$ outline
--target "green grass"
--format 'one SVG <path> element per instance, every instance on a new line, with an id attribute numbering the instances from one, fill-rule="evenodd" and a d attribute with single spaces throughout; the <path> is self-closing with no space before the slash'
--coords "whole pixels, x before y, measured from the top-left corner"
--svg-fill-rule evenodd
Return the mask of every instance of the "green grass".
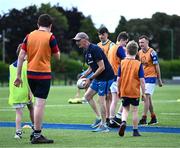
<path id="1" fill-rule="evenodd" d="M 150 133 L 142 133 L 143 136 L 139 137 L 132 137 L 130 132 L 126 133 L 125 137 L 121 138 L 118 136 L 116 132 L 104 133 L 93 133 L 89 131 L 72 130 L 50 129 L 44 129 L 43 133 L 47 136 L 52 138 L 55 140 L 55 144 L 51 145 L 40 145 L 40 147 L 92 147 L 179 147 L 180 143 L 180 134 L 172 134 Z M 44 122 L 51 123 L 72 123 L 91 124 L 95 117 L 94 114 L 88 104 L 68 104 L 68 99 L 74 96 L 77 88 L 68 86 L 66 87 L 62 86 L 60 87 L 52 87 L 47 101 L 47 106 L 45 112 Z M 155 110 L 159 122 L 158 126 L 171 127 L 180 127 L 180 102 L 177 102 L 177 99 L 180 99 L 180 85 L 168 85 L 161 88 L 157 87 L 156 88 L 153 98 Z M 25 129 L 25 132 L 21 141 L 13 139 L 15 128 L 0 128 L 0 147 L 35 147 L 29 144 L 29 136 L 30 132 L 29 129 Z M 15 113 L 13 109 L 8 104 L 8 88 L 4 87 L 5 88 L 0 88 L 0 121 L 15 121 Z M 23 122 L 29 121 L 28 113 L 26 107 L 24 110 Z M 132 125 L 132 116 L 130 112 L 128 120 L 128 125 Z M 139 117 L 141 116 L 143 107 L 141 102 L 139 108 Z M 149 115 L 147 120 L 150 120 Z M 83 94 L 83 90 L 81 93 Z"/>

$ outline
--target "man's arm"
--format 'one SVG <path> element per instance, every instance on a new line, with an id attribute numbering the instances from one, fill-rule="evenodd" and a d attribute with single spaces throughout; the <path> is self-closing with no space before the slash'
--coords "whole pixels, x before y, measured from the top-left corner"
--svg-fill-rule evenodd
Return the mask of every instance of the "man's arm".
<path id="1" fill-rule="evenodd" d="M 159 87 L 162 87 L 163 84 L 161 79 L 161 75 L 160 68 L 159 64 L 156 64 L 155 67 L 157 74 L 158 83 Z"/>
<path id="2" fill-rule="evenodd" d="M 105 69 L 104 61 L 102 60 L 101 60 L 97 62 L 98 68 L 93 75 L 89 78 L 87 80 L 85 85 L 86 87 L 90 85 L 91 81 L 94 79 L 104 71 Z"/>
<path id="3" fill-rule="evenodd" d="M 18 86 L 22 85 L 21 75 L 22 67 L 24 61 L 25 55 L 26 57 L 26 52 L 23 50 L 21 50 L 19 55 L 18 58 L 17 72 L 17 77 L 15 81 L 14 80 L 14 84 L 16 87 L 20 87 Z"/>
<path id="4" fill-rule="evenodd" d="M 90 80 L 90 81 L 94 79 L 104 71 L 105 69 L 104 61 L 102 60 L 101 60 L 97 62 L 98 68 L 93 75 L 89 78 Z"/>
<path id="5" fill-rule="evenodd" d="M 142 98 L 146 99 L 145 98 L 146 96 L 145 93 L 145 82 L 144 78 L 140 78 L 140 82 L 142 93 Z"/>
<path id="6" fill-rule="evenodd" d="M 91 67 L 89 66 L 87 70 L 85 72 L 80 78 L 86 78 L 92 71 Z"/>

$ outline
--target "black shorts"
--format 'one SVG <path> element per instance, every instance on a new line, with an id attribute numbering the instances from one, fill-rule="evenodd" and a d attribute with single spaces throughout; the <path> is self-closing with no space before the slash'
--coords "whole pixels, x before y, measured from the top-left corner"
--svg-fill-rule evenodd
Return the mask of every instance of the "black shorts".
<path id="1" fill-rule="evenodd" d="M 129 106 L 130 104 L 134 106 L 139 106 L 139 98 L 135 98 L 121 97 L 123 98 L 122 103 L 123 107 Z"/>
<path id="2" fill-rule="evenodd" d="M 49 79 L 44 79 L 40 80 L 34 79 L 29 79 L 28 77 L 29 88 L 30 86 L 31 91 L 34 96 L 34 97 L 43 98 L 41 99 L 46 99 L 49 93 L 51 80 Z"/>

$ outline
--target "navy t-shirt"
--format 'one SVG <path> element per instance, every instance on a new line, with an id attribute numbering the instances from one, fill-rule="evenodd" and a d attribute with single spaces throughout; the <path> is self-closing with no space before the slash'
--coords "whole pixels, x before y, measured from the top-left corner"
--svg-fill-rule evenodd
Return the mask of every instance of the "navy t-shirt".
<path id="1" fill-rule="evenodd" d="M 86 50 L 85 57 L 86 62 L 91 68 L 94 73 L 98 68 L 98 66 L 97 62 L 101 60 L 103 60 L 104 61 L 105 69 L 100 75 L 95 78 L 95 79 L 99 80 L 104 81 L 110 80 L 114 78 L 114 73 L 112 68 L 106 56 L 100 47 L 94 44 L 90 44 L 88 49 Z"/>

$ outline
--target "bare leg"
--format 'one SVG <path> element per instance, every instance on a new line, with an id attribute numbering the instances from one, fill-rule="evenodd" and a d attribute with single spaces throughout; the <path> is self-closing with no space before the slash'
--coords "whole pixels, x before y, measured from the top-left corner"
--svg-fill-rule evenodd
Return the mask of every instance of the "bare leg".
<path id="1" fill-rule="evenodd" d="M 105 97 L 107 96 L 99 96 L 99 103 L 100 107 L 101 119 L 102 119 L 101 123 L 104 125 L 106 121 L 106 104 Z"/>
<path id="2" fill-rule="evenodd" d="M 95 113 L 98 118 L 100 118 L 100 114 L 98 109 L 97 108 L 96 102 L 94 101 L 93 96 L 97 93 L 89 87 L 84 96 L 85 98 L 88 102 Z"/>
<path id="3" fill-rule="evenodd" d="M 34 122 L 35 130 L 41 130 L 43 117 L 44 113 L 45 106 L 46 102 L 46 100 L 41 98 L 36 98 L 36 102 L 34 108 Z"/>
<path id="4" fill-rule="evenodd" d="M 105 97 L 106 107 L 106 118 L 109 118 L 110 116 L 110 106 L 112 101 L 112 97 L 111 94 L 109 94 Z"/>
<path id="5" fill-rule="evenodd" d="M 151 114 L 154 113 L 153 104 L 152 103 L 152 99 L 150 95 L 149 100 L 149 110 Z"/>
<path id="6" fill-rule="evenodd" d="M 149 105 L 150 95 L 148 94 L 146 94 L 146 98 L 144 98 L 144 107 L 143 116 L 147 116 L 147 114 L 149 110 Z"/>
<path id="7" fill-rule="evenodd" d="M 122 116 L 122 121 L 127 121 L 129 111 L 130 107 L 131 106 L 126 106 L 128 107 L 123 107 Z"/>
<path id="8" fill-rule="evenodd" d="M 32 102 L 29 103 L 31 104 L 27 104 L 28 110 L 29 110 L 29 114 L 32 124 L 34 124 L 34 107 Z"/>
<path id="9" fill-rule="evenodd" d="M 137 106 L 132 106 L 133 122 L 133 129 L 137 129 L 138 127 L 138 110 Z"/>
<path id="10" fill-rule="evenodd" d="M 110 118 L 114 118 L 115 116 L 116 107 L 119 99 L 117 95 L 117 93 L 112 93 L 112 101 L 110 107 Z"/>
<path id="11" fill-rule="evenodd" d="M 23 108 L 16 108 L 16 131 L 21 129 L 21 124 L 23 112 Z"/>

